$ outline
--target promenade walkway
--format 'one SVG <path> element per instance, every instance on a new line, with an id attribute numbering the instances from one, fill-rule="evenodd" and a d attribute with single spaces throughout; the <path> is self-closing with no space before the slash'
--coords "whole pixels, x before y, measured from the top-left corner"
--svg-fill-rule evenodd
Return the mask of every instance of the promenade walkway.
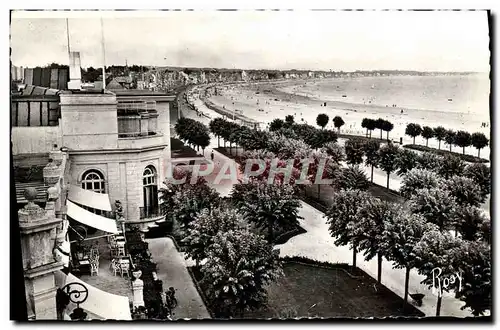
<path id="1" fill-rule="evenodd" d="M 164 288 L 165 290 L 172 286 L 176 289 L 176 297 L 178 301 L 178 306 L 174 309 L 172 319 L 209 319 L 210 316 L 186 268 L 186 262 L 181 254 L 177 250 L 171 238 L 164 237 L 147 240 L 149 249 L 152 255 L 154 262 L 157 263 L 157 274 L 159 279 L 163 281 Z"/>

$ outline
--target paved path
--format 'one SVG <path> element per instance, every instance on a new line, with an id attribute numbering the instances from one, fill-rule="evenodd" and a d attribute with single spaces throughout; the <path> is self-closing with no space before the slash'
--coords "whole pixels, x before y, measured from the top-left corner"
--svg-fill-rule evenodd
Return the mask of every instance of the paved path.
<path id="1" fill-rule="evenodd" d="M 157 274 L 159 279 L 163 281 L 163 285 L 165 290 L 172 285 L 176 290 L 176 297 L 178 301 L 178 305 L 174 310 L 173 319 L 204 319 L 211 318 L 186 268 L 186 263 L 183 257 L 177 250 L 173 242 L 170 238 L 162 237 L 163 238 L 148 239 L 149 249 L 152 255 L 154 262 L 157 263 Z"/>

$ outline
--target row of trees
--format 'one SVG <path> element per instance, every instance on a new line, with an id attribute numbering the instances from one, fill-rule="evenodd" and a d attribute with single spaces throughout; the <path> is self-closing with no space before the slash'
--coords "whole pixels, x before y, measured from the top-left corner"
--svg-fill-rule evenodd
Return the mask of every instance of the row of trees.
<path id="1" fill-rule="evenodd" d="M 195 120 L 189 118 L 181 117 L 175 125 L 175 130 L 180 140 L 184 141 L 183 142 L 196 147 L 198 151 L 201 146 L 203 153 L 205 149 L 210 143 L 210 138 L 209 131 L 207 127 L 201 123 Z"/>
<path id="2" fill-rule="evenodd" d="M 373 140 L 365 141 L 358 139 L 350 139 L 346 141 L 345 147 L 335 152 L 342 158 L 344 153 L 347 164 L 356 165 L 364 164 L 371 167 L 371 182 L 373 182 L 373 172 L 375 167 L 382 169 L 387 175 L 387 188 L 389 188 L 390 178 L 391 173 L 395 173 L 401 176 L 414 169 L 422 169 L 431 171 L 448 179 L 454 176 L 465 176 L 474 180 L 481 188 L 483 197 L 483 201 L 490 192 L 491 181 L 490 168 L 483 164 L 474 164 L 468 165 L 458 157 L 452 155 L 440 156 L 427 152 L 417 153 L 413 151 L 399 147 L 390 143 L 382 146 L 378 141 Z"/>
<path id="3" fill-rule="evenodd" d="M 210 130 L 218 139 L 218 144 L 220 147 L 220 137 L 224 142 L 224 148 L 226 145 L 226 141 L 229 142 L 231 150 L 233 144 L 239 145 L 245 150 L 250 150 L 271 149 L 271 151 L 279 151 L 272 147 L 273 141 L 281 137 L 285 137 L 291 141 L 295 141 L 303 146 L 307 145 L 311 148 L 318 149 L 328 142 L 335 142 L 337 139 L 337 135 L 334 131 L 322 129 L 318 129 L 312 126 L 304 124 L 297 124 L 293 122 L 293 116 L 287 116 L 286 120 L 276 119 L 270 123 L 269 132 L 250 128 L 221 118 L 217 118 L 211 121 L 209 125 Z"/>
<path id="4" fill-rule="evenodd" d="M 329 121 L 329 116 L 323 113 L 322 113 L 317 116 L 316 121 L 317 125 L 319 126 L 323 129 L 325 128 Z M 345 123 L 341 116 L 335 116 L 332 120 L 334 127 L 338 129 L 339 134 L 340 133 L 340 129 Z"/>
<path id="5" fill-rule="evenodd" d="M 382 139 L 382 133 L 384 130 L 387 134 L 387 141 L 389 138 L 389 132 L 393 130 L 394 126 L 391 122 L 381 118 L 377 119 L 363 118 L 361 125 L 362 127 L 366 129 L 366 135 L 367 137 L 369 133 L 369 137 L 371 138 L 372 131 L 376 129 L 380 129 L 380 139 Z"/>
<path id="6" fill-rule="evenodd" d="M 363 191 L 347 189 L 335 193 L 332 206 L 326 214 L 330 232 L 337 245 L 350 245 L 353 251 L 353 265 L 356 266 L 356 253 L 363 250 L 366 261 L 378 257 L 378 281 L 381 281 L 383 257 L 393 262 L 396 268 L 406 268 L 404 302 L 408 301 L 410 269 L 415 268 L 426 278 L 422 282 L 431 288 L 435 283 L 433 271 L 437 268 L 443 270 L 442 277 L 461 274 L 463 280 L 460 288 L 457 281 L 452 286 L 439 288 L 436 315 L 439 316 L 443 291 L 456 290 L 456 296 L 466 303 L 461 309 L 470 308 L 474 315 L 479 315 L 491 308 L 491 267 L 490 244 L 491 238 L 490 221 L 476 205 L 459 203 L 464 201 L 462 194 L 455 191 L 456 182 L 451 181 L 445 190 L 424 188 L 415 190 L 409 201 L 410 208 L 382 201 Z M 448 232 L 451 228 L 455 229 L 462 237 L 454 237 Z"/>
<path id="7" fill-rule="evenodd" d="M 415 138 L 418 136 L 422 136 L 426 141 L 426 146 L 428 146 L 428 139 L 435 138 L 439 143 L 438 149 L 440 149 L 441 141 L 445 141 L 449 146 L 451 153 L 453 145 L 463 148 L 463 154 L 465 154 L 465 148 L 473 145 L 478 151 L 478 158 L 480 155 L 480 150 L 488 145 L 489 141 L 483 133 L 479 132 L 471 134 L 465 131 L 460 130 L 458 131 L 448 130 L 441 126 L 433 128 L 426 126 L 421 127 L 419 124 L 411 123 L 406 126 L 405 134 L 413 137 L 413 144 L 415 144 Z"/>

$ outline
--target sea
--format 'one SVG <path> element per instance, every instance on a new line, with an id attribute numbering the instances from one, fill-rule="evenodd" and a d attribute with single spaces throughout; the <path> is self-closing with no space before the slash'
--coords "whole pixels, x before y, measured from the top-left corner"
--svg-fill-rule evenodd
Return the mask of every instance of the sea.
<path id="1" fill-rule="evenodd" d="M 284 87 L 283 90 L 292 93 L 328 101 L 340 102 L 358 105 L 370 105 L 390 108 L 394 107 L 403 111 L 412 110 L 418 110 L 468 114 L 475 115 L 477 119 L 489 122 L 490 113 L 489 108 L 490 81 L 488 74 L 470 74 L 466 75 L 407 76 L 391 76 L 327 79 L 305 84 Z"/>

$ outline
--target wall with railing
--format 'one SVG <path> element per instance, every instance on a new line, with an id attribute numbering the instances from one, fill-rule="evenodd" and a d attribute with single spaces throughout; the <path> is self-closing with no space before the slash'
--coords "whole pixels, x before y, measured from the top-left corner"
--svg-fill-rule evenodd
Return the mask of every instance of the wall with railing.
<path id="1" fill-rule="evenodd" d="M 156 135 L 160 133 L 158 130 L 158 113 L 156 109 L 156 101 L 124 101 L 117 104 L 118 134 L 119 138 L 125 138 L 147 136 Z"/>

